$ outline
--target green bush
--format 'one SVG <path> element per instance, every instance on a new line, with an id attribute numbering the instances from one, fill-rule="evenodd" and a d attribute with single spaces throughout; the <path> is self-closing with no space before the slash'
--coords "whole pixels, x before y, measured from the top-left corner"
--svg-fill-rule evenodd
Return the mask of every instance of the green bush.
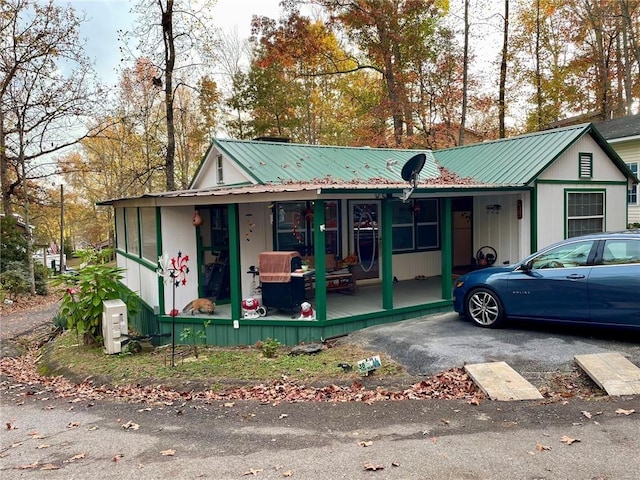
<path id="1" fill-rule="evenodd" d="M 27 263 L 28 259 L 26 252 L 27 246 L 27 238 L 23 228 L 18 227 L 16 219 L 12 216 L 5 216 L 0 219 L 0 272 L 4 272 L 12 262 L 19 262 L 23 265 Z"/>
<path id="2" fill-rule="evenodd" d="M 267 358 L 274 358 L 278 350 L 282 344 L 276 339 L 266 338 L 264 342 L 260 342 L 259 347 L 263 355 Z"/>
<path id="3" fill-rule="evenodd" d="M 35 289 L 37 295 L 48 295 L 48 287 L 49 269 L 39 262 L 34 265 L 35 281 Z"/>
<path id="4" fill-rule="evenodd" d="M 19 295 L 28 293 L 30 289 L 29 275 L 26 267 L 20 262 L 15 261 L 6 264 L 5 269 L 0 275 L 0 283 L 9 296 L 14 299 Z"/>
<path id="5" fill-rule="evenodd" d="M 121 299 L 126 305 L 129 316 L 136 315 L 138 307 L 137 295 L 128 289 L 119 281 L 123 276 L 124 268 L 102 265 L 90 265 L 81 269 L 76 273 L 66 273 L 54 278 L 54 284 L 68 287 L 63 296 L 59 312 L 63 317 L 67 318 L 67 326 L 84 335 L 84 344 L 96 343 L 102 336 L 102 321 L 103 301 L 108 300 Z"/>

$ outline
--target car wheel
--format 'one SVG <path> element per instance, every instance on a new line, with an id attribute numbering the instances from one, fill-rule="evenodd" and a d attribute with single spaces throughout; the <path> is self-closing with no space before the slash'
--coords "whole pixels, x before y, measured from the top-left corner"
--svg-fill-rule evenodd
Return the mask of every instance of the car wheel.
<path id="1" fill-rule="evenodd" d="M 466 305 L 466 314 L 473 322 L 482 327 L 495 328 L 501 325 L 504 320 L 504 309 L 502 303 L 497 295 L 490 290 L 483 288 L 479 288 L 470 292 L 467 298 Z"/>

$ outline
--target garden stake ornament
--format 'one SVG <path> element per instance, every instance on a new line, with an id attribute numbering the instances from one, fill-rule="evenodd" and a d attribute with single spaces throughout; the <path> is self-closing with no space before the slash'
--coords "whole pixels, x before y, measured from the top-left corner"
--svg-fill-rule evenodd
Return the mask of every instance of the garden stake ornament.
<path id="1" fill-rule="evenodd" d="M 158 258 L 158 267 L 156 271 L 158 275 L 162 277 L 165 284 L 170 280 L 172 284 L 172 308 L 170 312 L 172 319 L 172 347 L 171 366 L 175 368 L 175 318 L 179 313 L 175 306 L 175 292 L 177 287 L 186 285 L 186 277 L 189 272 L 187 264 L 189 257 L 188 255 L 183 256 L 179 250 L 177 257 L 170 257 L 165 253 Z"/>

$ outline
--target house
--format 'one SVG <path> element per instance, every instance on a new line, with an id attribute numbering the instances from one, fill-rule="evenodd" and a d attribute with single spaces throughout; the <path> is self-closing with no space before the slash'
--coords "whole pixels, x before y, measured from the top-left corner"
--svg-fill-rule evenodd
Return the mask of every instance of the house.
<path id="1" fill-rule="evenodd" d="M 595 123 L 597 129 L 608 142 L 627 165 L 635 176 L 637 177 L 639 173 L 640 159 L 640 114 Z M 628 193 L 628 203 L 627 207 L 628 213 L 628 224 L 640 225 L 640 185 L 636 183 L 630 186 Z"/>
<path id="2" fill-rule="evenodd" d="M 591 122 L 580 125 L 445 150 L 429 151 L 304 145 L 275 141 L 214 140 L 188 190 L 103 201 L 115 209 L 117 265 L 125 270 L 124 284 L 140 294 L 142 313 L 131 319 L 137 331 L 166 333 L 176 328 L 205 328 L 208 344 L 245 345 L 270 337 L 289 345 L 342 335 L 364 327 L 451 310 L 453 276 L 471 268 L 512 263 L 540 247 L 568 237 L 596 231 L 625 229 L 627 214 L 618 207 L 626 202 L 627 190 L 636 178 Z M 179 312 L 192 300 L 199 297 L 215 298 L 216 308 L 213 314 Z M 158 258 L 162 253 L 174 276 L 167 282 L 157 274 Z M 315 318 L 301 315 L 299 305 L 304 300 L 312 305 Z M 312 264 L 306 272 L 300 269 L 303 258 Z"/>

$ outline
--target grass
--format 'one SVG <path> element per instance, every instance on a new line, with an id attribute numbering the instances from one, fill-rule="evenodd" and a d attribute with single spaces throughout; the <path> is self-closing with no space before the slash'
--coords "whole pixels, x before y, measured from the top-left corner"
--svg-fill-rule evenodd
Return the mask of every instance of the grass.
<path id="1" fill-rule="evenodd" d="M 171 366 L 172 349 L 170 345 L 154 349 L 146 348 L 140 353 L 105 354 L 101 346 L 86 346 L 79 344 L 74 332 L 67 331 L 55 340 L 40 365 L 41 373 L 71 375 L 79 379 L 89 377 L 106 378 L 110 384 L 118 385 L 155 382 L 168 383 L 172 381 L 191 381 L 214 385 L 218 384 L 263 383 L 284 379 L 307 383 L 339 383 L 350 382 L 361 377 L 357 370 L 357 361 L 379 354 L 383 365 L 375 371 L 376 377 L 388 379 L 406 377 L 405 369 L 383 354 L 366 351 L 353 345 L 338 342 L 333 346 L 314 354 L 291 355 L 288 347 L 278 347 L 273 358 L 268 358 L 255 346 L 228 348 L 199 345 L 197 359 L 193 354 L 193 349 L 185 345 L 176 345 L 175 366 Z M 338 365 L 347 363 L 353 366 L 353 370 L 346 371 Z"/>

